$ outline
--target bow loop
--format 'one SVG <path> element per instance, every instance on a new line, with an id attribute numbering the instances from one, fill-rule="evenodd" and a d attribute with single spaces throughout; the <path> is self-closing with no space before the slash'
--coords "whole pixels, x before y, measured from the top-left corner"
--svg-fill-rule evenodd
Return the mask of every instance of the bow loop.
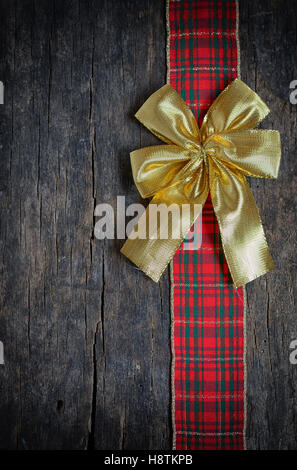
<path id="1" fill-rule="evenodd" d="M 227 167 L 239 170 L 246 176 L 264 178 L 277 178 L 280 163 L 281 151 L 281 145 L 279 131 L 254 129 L 252 130 L 243 130 L 238 132 L 226 133 L 222 133 L 214 137 L 208 144 L 214 151 L 216 158 L 222 161 Z"/>
<path id="2" fill-rule="evenodd" d="M 222 132 L 236 132 L 251 129 L 256 126 L 269 114 L 270 110 L 257 94 L 239 79 L 235 79 L 230 85 L 225 88 L 211 105 L 203 120 L 201 128 L 201 139 L 203 143 L 211 136 Z"/>
<path id="3" fill-rule="evenodd" d="M 198 152 L 191 150 L 185 150 L 179 147 L 172 145 L 165 145 L 161 146 L 156 146 L 148 147 L 134 151 L 130 153 L 133 177 L 137 187 L 142 197 L 147 198 L 170 186 L 174 186 L 186 179 L 189 170 Z"/>
<path id="4" fill-rule="evenodd" d="M 193 114 L 179 94 L 169 85 L 165 85 L 150 96 L 135 115 L 138 120 L 154 134 L 163 141 L 168 144 L 172 144 L 186 149 L 195 146 L 200 143 L 199 129 L 195 118 Z"/>

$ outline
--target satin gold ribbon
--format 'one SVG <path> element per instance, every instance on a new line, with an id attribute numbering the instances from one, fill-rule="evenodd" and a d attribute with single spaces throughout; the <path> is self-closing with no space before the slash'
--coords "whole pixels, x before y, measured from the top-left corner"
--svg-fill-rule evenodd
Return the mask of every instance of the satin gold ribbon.
<path id="1" fill-rule="evenodd" d="M 153 146 L 134 151 L 130 154 L 134 180 L 141 196 L 145 198 L 154 196 L 150 203 L 172 205 L 190 204 L 192 209 L 196 203 L 203 206 L 210 190 L 212 202 L 219 225 L 224 252 L 235 287 L 241 286 L 274 268 L 261 222 L 257 206 L 245 176 L 264 178 L 277 178 L 281 153 L 279 131 L 254 129 L 270 111 L 258 95 L 239 79 L 235 79 L 214 101 L 204 118 L 200 131 L 192 113 L 178 93 L 169 85 L 164 86 L 153 94 L 144 104 L 136 114 L 136 118 L 167 145 Z M 182 220 L 183 232 L 178 239 L 147 238 L 143 239 L 136 238 L 139 230 L 148 224 L 148 210 L 147 209 L 120 251 L 156 282 L 157 282 L 194 222 L 198 214 L 191 210 L 190 220 Z"/>

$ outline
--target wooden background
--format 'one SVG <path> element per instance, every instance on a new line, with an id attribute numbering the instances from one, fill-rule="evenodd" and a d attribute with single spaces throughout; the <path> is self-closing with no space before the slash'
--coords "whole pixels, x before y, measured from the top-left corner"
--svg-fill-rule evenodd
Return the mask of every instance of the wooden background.
<path id="1" fill-rule="evenodd" d="M 153 91 L 164 84 L 166 75 L 165 40 L 165 2 L 161 0 L 0 0 L 0 79 L 5 83 L 5 104 L 0 106 L 0 134 L 1 288 L 0 340 L 4 343 L 5 365 L 0 365 L 0 449 L 171 449 L 170 382 L 170 342 L 169 279 L 166 273 L 159 284 L 154 284 L 120 255 L 121 240 L 99 241 L 93 235 L 95 205 L 101 202 L 116 204 L 116 195 L 125 195 L 128 203 L 141 201 L 131 178 L 129 150 L 158 142 L 133 117 L 134 112 Z M 248 285 L 247 341 L 248 345 L 248 412 L 247 441 L 249 449 L 297 449 L 297 366 L 289 363 L 290 342 L 297 338 L 296 285 L 296 186 L 297 166 L 296 143 L 297 106 L 289 103 L 289 84 L 297 75 L 297 2 L 293 0 L 240 1 L 241 78 L 255 89 L 272 109 L 264 127 L 279 129 L 282 135 L 283 157 L 278 181 L 252 181 L 252 186 L 278 269 Z"/>

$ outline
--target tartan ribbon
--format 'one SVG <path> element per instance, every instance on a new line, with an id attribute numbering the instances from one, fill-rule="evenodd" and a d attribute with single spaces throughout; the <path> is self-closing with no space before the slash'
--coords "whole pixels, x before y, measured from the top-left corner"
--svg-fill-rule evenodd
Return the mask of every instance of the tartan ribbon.
<path id="1" fill-rule="evenodd" d="M 154 196 L 151 204 L 158 205 L 162 204 L 170 210 L 174 207 L 178 214 L 173 234 L 166 239 L 161 239 L 161 222 L 160 218 L 152 237 L 138 238 L 139 232 L 147 234 L 146 226 L 151 222 L 150 217 L 151 205 L 142 216 L 123 247 L 121 251 L 126 256 L 155 281 L 158 280 L 199 214 L 194 205 L 204 207 L 209 191 L 220 229 L 223 248 L 235 287 L 239 287 L 275 268 L 269 251 L 256 203 L 246 179 L 246 175 L 262 178 L 277 178 L 281 152 L 279 131 L 254 129 L 268 113 L 269 109 L 255 92 L 239 79 L 235 79 L 216 99 L 210 107 L 204 118 L 200 130 L 193 114 L 179 94 L 169 85 L 165 85 L 148 99 L 136 114 L 136 118 L 168 145 L 148 147 L 130 153 L 134 180 L 142 198 Z M 190 204 L 192 210 L 187 212 L 181 210 L 185 204 Z"/>
<path id="2" fill-rule="evenodd" d="M 209 196 L 201 215 L 190 230 L 201 232 L 201 245 L 199 249 L 188 251 L 184 242 L 174 255 L 171 267 L 171 335 L 172 357 L 172 408 L 173 448 L 178 450 L 197 449 L 201 450 L 246 449 L 247 402 L 246 397 L 247 382 L 246 361 L 246 296 L 244 288 L 234 288 L 223 252 L 218 224 Z M 179 1 L 167 0 L 167 49 L 168 81 L 184 99 L 201 126 L 204 116 L 211 103 L 230 82 L 240 75 L 240 49 L 238 35 L 239 20 L 238 3 L 234 0 L 183 0 Z"/>

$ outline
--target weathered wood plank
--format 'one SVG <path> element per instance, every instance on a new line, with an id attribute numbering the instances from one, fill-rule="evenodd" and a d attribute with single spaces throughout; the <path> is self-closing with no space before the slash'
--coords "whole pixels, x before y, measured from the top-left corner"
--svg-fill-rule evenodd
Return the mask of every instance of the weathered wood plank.
<path id="1" fill-rule="evenodd" d="M 95 414 L 95 447 L 103 449 L 125 448 L 129 449 L 170 448 L 169 397 L 170 386 L 169 297 L 168 277 L 165 275 L 160 286 L 152 282 L 119 253 L 123 240 L 104 241 L 104 269 L 103 273 L 104 291 L 103 296 L 104 306 L 102 315 L 103 327 L 103 337 L 96 350 L 97 361 L 103 364 L 102 372 L 98 374 L 97 403 Z M 97 158 L 95 168 L 95 202 L 110 202 L 115 208 L 117 195 L 127 195 L 127 203 L 141 201 L 132 179 L 129 152 L 137 147 L 158 142 L 132 116 L 147 97 L 164 83 L 166 71 L 165 48 L 165 6 L 163 2 L 153 1 L 131 1 L 123 3 L 117 2 L 101 2 L 96 23 L 94 49 L 93 79 L 94 121 L 96 128 L 95 146 Z M 102 38 L 106 38 L 104 44 L 102 49 Z"/>
<path id="2" fill-rule="evenodd" d="M 115 202 L 118 194 L 129 194 L 131 202 L 139 199 L 132 187 L 128 152 L 143 140 L 151 144 L 155 139 L 143 132 L 132 116 L 141 101 L 157 87 L 163 84 L 165 75 L 165 53 L 164 4 L 156 1 L 98 2 L 80 1 L 1 1 L 1 78 L 5 84 L 5 105 L 0 108 L 2 130 L 1 215 L 2 267 L 0 335 L 4 342 L 6 365 L 1 367 L 0 448 L 27 449 L 169 447 L 169 308 L 168 280 L 166 276 L 160 286 L 152 283 L 128 264 L 119 253 L 120 242 L 100 242 L 93 237 L 93 211 L 97 202 Z"/>
<path id="3" fill-rule="evenodd" d="M 271 113 L 262 126 L 280 130 L 281 134 L 283 153 L 278 181 L 251 180 L 251 185 L 259 208 L 269 244 L 277 267 L 275 271 L 248 285 L 247 343 L 248 387 L 248 442 L 248 447 L 252 449 L 297 449 L 297 411 L 296 407 L 297 387 L 297 367 L 289 363 L 290 342 L 297 337 L 296 296 L 296 207 L 297 203 L 296 190 L 297 165 L 296 146 L 297 106 L 291 105 L 289 99 L 289 85 L 292 80 L 297 78 L 297 1 L 266 0 L 259 2 L 240 1 L 241 68 L 243 80 L 258 92 L 271 109 Z"/>

